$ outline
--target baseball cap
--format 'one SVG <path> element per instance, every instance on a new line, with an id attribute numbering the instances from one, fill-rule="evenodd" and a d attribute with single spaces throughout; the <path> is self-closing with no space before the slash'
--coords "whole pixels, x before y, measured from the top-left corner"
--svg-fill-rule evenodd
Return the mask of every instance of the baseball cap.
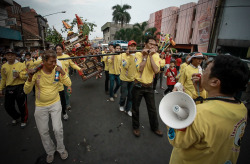
<path id="1" fill-rule="evenodd" d="M 11 53 L 17 55 L 17 54 L 14 50 L 10 49 L 7 49 L 5 52 L 5 54 Z"/>
<path id="2" fill-rule="evenodd" d="M 128 42 L 128 46 L 132 45 L 133 44 L 137 45 L 137 43 L 133 40 L 132 40 Z"/>
<path id="3" fill-rule="evenodd" d="M 193 58 L 204 58 L 203 54 L 199 52 L 196 53 L 189 58 L 188 61 L 189 63 L 192 59 Z"/>

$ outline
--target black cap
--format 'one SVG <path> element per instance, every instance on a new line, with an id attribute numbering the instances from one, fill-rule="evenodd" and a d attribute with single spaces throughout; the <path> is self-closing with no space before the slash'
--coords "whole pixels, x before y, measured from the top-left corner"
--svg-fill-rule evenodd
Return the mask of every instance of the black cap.
<path id="1" fill-rule="evenodd" d="M 17 55 L 17 54 L 14 50 L 10 49 L 7 49 L 5 52 L 5 54 L 11 53 Z"/>

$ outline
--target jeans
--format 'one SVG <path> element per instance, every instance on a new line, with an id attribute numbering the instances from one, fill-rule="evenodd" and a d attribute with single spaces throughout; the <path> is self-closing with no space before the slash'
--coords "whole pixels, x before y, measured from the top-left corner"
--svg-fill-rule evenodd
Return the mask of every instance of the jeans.
<path id="1" fill-rule="evenodd" d="M 151 129 L 154 131 L 158 130 L 158 126 L 159 126 L 157 115 L 156 108 L 155 104 L 154 91 L 152 87 L 146 87 L 140 86 L 142 87 L 137 87 L 135 84 L 132 90 L 132 123 L 133 129 L 139 129 L 140 125 L 139 120 L 139 109 L 142 98 L 143 96 L 144 98 L 146 103 L 149 119 Z"/>
<path id="2" fill-rule="evenodd" d="M 121 89 L 120 104 L 119 102 L 120 106 L 124 106 L 125 105 L 125 101 L 126 102 L 125 111 L 128 111 L 126 112 L 130 111 L 130 110 L 132 106 L 132 90 L 134 82 L 132 81 L 133 82 L 122 81 L 121 79 Z M 127 103 L 126 101 L 127 100 Z"/>
<path id="3" fill-rule="evenodd" d="M 108 92 L 109 88 L 109 71 L 105 71 L 105 91 Z"/>
<path id="4" fill-rule="evenodd" d="M 159 75 L 161 74 L 158 73 L 156 74 L 155 75 L 155 76 L 153 80 L 153 90 L 156 90 L 157 80 L 159 79 Z"/>
<path id="5" fill-rule="evenodd" d="M 66 108 L 70 106 L 70 97 L 68 91 L 67 92 L 68 87 L 64 85 L 64 91 L 66 103 Z"/>
<path id="6" fill-rule="evenodd" d="M 114 94 L 116 94 L 120 86 L 120 80 L 119 75 L 111 74 L 109 74 L 110 86 L 110 94 L 109 92 L 110 96 L 110 97 L 114 97 Z M 116 85 L 115 89 L 113 89 L 114 87 L 114 81 L 116 81 Z"/>

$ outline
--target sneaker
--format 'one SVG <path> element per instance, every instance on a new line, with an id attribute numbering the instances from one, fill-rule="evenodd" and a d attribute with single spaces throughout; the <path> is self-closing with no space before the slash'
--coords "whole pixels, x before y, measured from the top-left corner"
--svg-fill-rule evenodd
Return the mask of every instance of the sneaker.
<path id="1" fill-rule="evenodd" d="M 63 115 L 63 119 L 66 120 L 68 120 L 69 116 L 67 114 L 67 113 Z"/>
<path id="2" fill-rule="evenodd" d="M 120 111 L 123 112 L 124 111 L 124 107 L 122 106 L 120 106 Z"/>
<path id="3" fill-rule="evenodd" d="M 112 97 L 110 97 L 110 101 L 114 102 L 114 98 Z"/>
<path id="4" fill-rule="evenodd" d="M 25 128 L 27 124 L 28 123 L 22 122 L 21 124 L 21 128 Z"/>
<path id="5" fill-rule="evenodd" d="M 47 155 L 46 160 L 47 163 L 52 163 L 54 159 L 54 155 Z"/>
<path id="6" fill-rule="evenodd" d="M 129 111 L 126 113 L 131 117 L 132 117 L 132 113 L 133 112 Z"/>
<path id="7" fill-rule="evenodd" d="M 154 93 L 156 94 L 160 93 L 156 90 L 154 90 Z"/>
<path id="8" fill-rule="evenodd" d="M 68 153 L 66 149 L 61 153 L 59 153 L 62 160 L 63 159 L 64 160 L 68 158 Z"/>
<path id="9" fill-rule="evenodd" d="M 12 120 L 12 125 L 16 125 L 17 124 L 17 120 Z"/>
<path id="10" fill-rule="evenodd" d="M 67 108 L 67 110 L 71 110 L 71 106 L 67 106 L 66 110 Z"/>
<path id="11" fill-rule="evenodd" d="M 114 97 L 117 98 L 119 96 L 116 94 L 114 94 Z"/>

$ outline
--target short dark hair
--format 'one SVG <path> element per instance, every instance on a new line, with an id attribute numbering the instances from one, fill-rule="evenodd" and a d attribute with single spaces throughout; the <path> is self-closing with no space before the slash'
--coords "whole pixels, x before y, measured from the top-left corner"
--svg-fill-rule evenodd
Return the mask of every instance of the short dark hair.
<path id="1" fill-rule="evenodd" d="M 26 52 L 25 55 L 26 56 L 31 56 L 31 53 L 30 52 Z"/>
<path id="2" fill-rule="evenodd" d="M 59 44 L 56 45 L 54 49 L 56 50 L 56 46 L 57 48 L 58 46 L 62 48 L 63 51 L 64 49 L 63 45 L 59 43 Z"/>
<path id="3" fill-rule="evenodd" d="M 45 52 L 42 56 L 42 60 L 49 61 L 47 60 L 51 57 L 57 58 L 57 54 L 56 53 L 54 50 L 49 50 L 45 51 Z"/>
<path id="4" fill-rule="evenodd" d="M 148 35 L 145 40 L 145 43 L 149 43 L 150 38 L 151 39 L 156 41 L 156 38 L 154 36 L 150 35 Z"/>
<path id="5" fill-rule="evenodd" d="M 108 46 L 113 46 L 114 48 L 114 44 L 113 43 L 109 43 Z"/>
<path id="6" fill-rule="evenodd" d="M 2 64 L 5 60 L 7 63 L 7 59 L 6 58 L 2 58 Z"/>
<path id="7" fill-rule="evenodd" d="M 250 73 L 249 74 L 249 69 L 246 63 L 241 60 L 242 59 L 229 55 L 219 55 L 217 56 L 216 56 L 213 62 L 213 67 L 212 65 L 210 76 L 209 78 L 215 77 L 219 79 L 221 81 L 220 92 L 227 95 L 232 95 L 244 88 L 247 83 L 248 82 Z"/>
<path id="8" fill-rule="evenodd" d="M 115 48 L 119 46 L 122 47 L 118 44 L 115 44 L 114 47 Z"/>

